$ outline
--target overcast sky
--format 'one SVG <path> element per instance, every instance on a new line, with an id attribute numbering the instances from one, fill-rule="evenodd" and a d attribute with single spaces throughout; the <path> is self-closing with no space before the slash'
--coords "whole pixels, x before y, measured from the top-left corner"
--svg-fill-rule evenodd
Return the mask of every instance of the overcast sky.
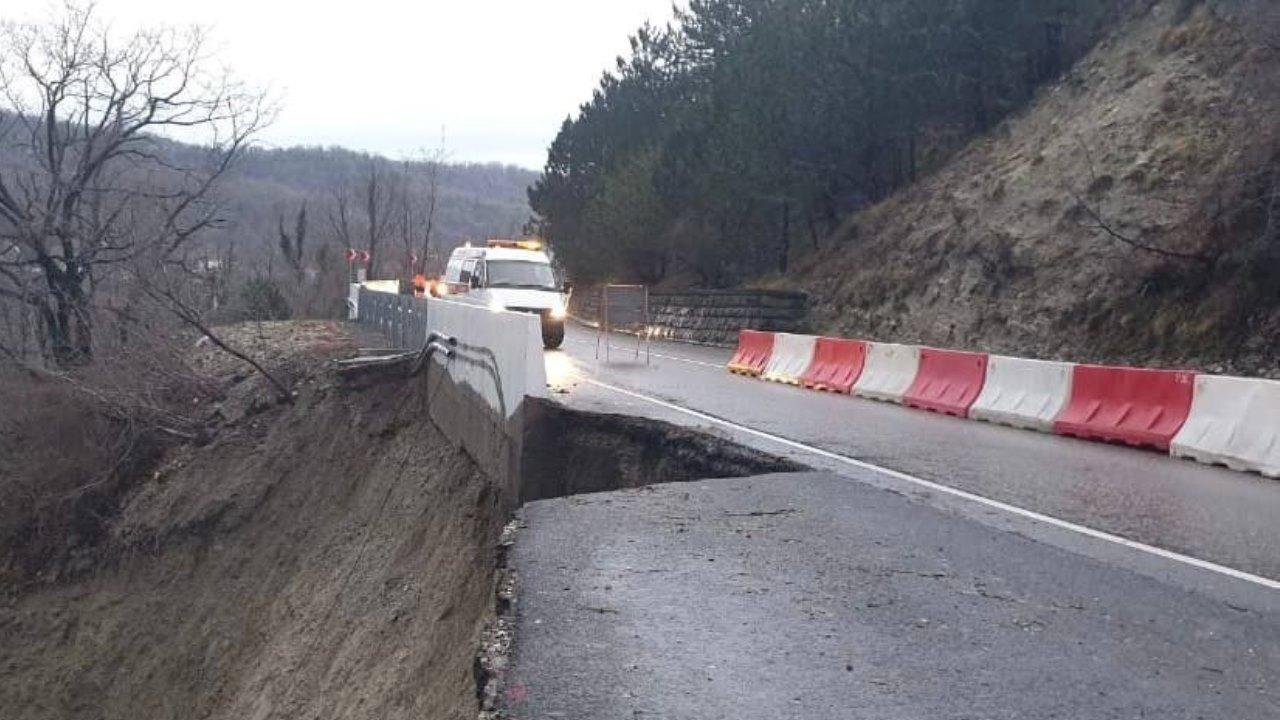
<path id="1" fill-rule="evenodd" d="M 499 161 L 540 170 L 549 144 L 563 119 L 589 97 L 602 72 L 628 49 L 627 39 L 645 20 L 664 25 L 670 18 L 672 0 L 360 0 L 298 2 L 291 0 L 97 0 L 98 15 L 123 29 L 149 23 L 210 25 L 221 56 L 241 77 L 276 89 L 284 102 L 278 122 L 261 138 L 268 145 L 338 145 L 400 157 L 439 145 L 442 127 L 451 161 Z M 53 5 L 46 0 L 0 0 L 0 18 L 41 18 Z"/>

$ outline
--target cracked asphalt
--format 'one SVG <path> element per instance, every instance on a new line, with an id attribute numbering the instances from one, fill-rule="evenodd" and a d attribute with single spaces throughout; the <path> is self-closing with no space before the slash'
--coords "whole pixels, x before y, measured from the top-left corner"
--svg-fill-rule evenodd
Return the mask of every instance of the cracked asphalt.
<path id="1" fill-rule="evenodd" d="M 511 562 L 519 578 L 513 663 L 506 680 L 506 710 L 514 718 L 734 718 L 1019 719 L 1036 718 L 1219 718 L 1271 720 L 1280 716 L 1280 620 L 1271 602 L 1239 604 L 1218 594 L 1162 579 L 1162 572 L 1139 572 L 946 509 L 914 496 L 819 472 L 687 483 L 537 502 L 526 506 Z"/>

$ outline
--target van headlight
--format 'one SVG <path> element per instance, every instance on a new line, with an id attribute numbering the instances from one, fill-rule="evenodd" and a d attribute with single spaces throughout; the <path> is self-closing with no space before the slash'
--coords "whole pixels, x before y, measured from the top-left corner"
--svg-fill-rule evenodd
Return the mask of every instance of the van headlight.
<path id="1" fill-rule="evenodd" d="M 563 305 L 559 305 L 552 308 L 549 313 L 550 318 L 556 320 L 562 320 L 566 318 L 567 314 L 567 308 Z"/>
<path id="2" fill-rule="evenodd" d="M 490 301 L 489 309 L 494 312 L 502 312 L 506 310 L 505 305 L 499 300 L 495 299 Z"/>

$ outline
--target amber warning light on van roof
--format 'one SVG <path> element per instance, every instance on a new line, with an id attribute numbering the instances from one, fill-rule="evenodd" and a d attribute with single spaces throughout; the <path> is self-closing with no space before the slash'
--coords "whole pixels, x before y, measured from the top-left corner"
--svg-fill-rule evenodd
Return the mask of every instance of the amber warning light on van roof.
<path id="1" fill-rule="evenodd" d="M 488 239 L 488 247 L 495 248 L 520 249 L 534 251 L 538 251 L 543 248 L 543 244 L 541 240 L 535 238 L 515 240 L 505 239 Z"/>

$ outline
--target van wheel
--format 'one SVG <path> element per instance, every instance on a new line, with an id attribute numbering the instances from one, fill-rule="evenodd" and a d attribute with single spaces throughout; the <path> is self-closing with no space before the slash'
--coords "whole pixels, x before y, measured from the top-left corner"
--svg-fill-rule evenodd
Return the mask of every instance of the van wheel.
<path id="1" fill-rule="evenodd" d="M 545 320 L 542 324 L 542 337 L 545 349 L 557 349 L 563 344 L 565 330 L 563 321 L 549 321 Z"/>

